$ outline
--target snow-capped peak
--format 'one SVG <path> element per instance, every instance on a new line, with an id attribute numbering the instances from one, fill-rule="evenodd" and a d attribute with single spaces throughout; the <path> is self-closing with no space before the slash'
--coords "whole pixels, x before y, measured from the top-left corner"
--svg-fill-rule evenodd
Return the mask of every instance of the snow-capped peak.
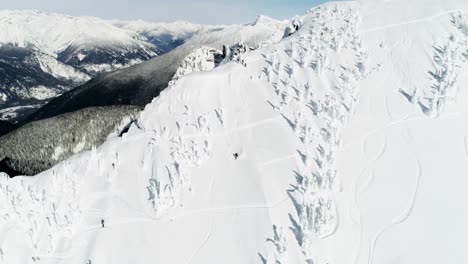
<path id="1" fill-rule="evenodd" d="M 272 18 L 268 16 L 263 15 L 259 15 L 256 19 L 252 24 L 254 26 L 260 24 L 278 24 L 279 22 L 279 21 Z"/>

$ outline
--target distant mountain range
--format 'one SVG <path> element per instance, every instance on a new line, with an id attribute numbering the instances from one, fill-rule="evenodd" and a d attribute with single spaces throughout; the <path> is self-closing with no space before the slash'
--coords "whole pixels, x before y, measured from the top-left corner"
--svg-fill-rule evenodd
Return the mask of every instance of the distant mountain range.
<path id="1" fill-rule="evenodd" d="M 261 16 L 254 22 L 249 24 L 207 28 L 202 29 L 183 44 L 166 53 L 134 66 L 103 74 L 55 98 L 23 120 L 24 123 L 51 117 L 89 107 L 115 105 L 131 105 L 144 106 L 152 101 L 162 90 L 166 88 L 175 75 L 181 75 L 181 73 L 197 71 L 197 65 L 205 60 L 203 53 L 191 63 L 183 63 L 185 59 L 194 59 L 189 56 L 193 51 L 203 47 L 209 47 L 221 51 L 223 47 L 231 48 L 241 43 L 250 49 L 254 49 L 260 46 L 277 42 L 283 38 L 286 23 L 266 17 Z"/>
<path id="2" fill-rule="evenodd" d="M 7 11 L 0 11 L 0 120 L 6 120 L 15 121 L 54 98 L 100 74 L 132 66 L 167 52 L 182 44 L 189 38 L 199 31 L 213 26 L 196 25 L 185 22 L 165 23 L 148 23 L 141 21 L 108 21 L 93 17 L 74 17 L 58 14 L 35 11 Z"/>

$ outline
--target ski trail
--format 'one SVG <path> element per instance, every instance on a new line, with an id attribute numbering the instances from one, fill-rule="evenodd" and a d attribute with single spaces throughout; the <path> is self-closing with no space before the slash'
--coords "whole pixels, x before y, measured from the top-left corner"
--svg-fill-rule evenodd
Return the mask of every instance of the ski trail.
<path id="1" fill-rule="evenodd" d="M 386 151 L 387 149 L 387 137 L 385 133 L 384 136 L 384 141 L 383 145 L 380 150 L 376 153 L 375 157 L 371 159 L 370 163 L 372 164 L 374 163 L 381 158 Z M 371 135 L 369 135 L 364 139 L 363 146 L 363 153 L 370 158 L 371 158 L 372 154 L 371 156 L 368 150 L 367 150 L 369 142 L 369 139 Z"/>
<path id="2" fill-rule="evenodd" d="M 362 227 L 362 215 L 360 215 L 359 226 L 360 230 L 359 235 L 359 240 L 358 244 L 356 248 L 356 254 L 353 261 L 354 264 L 357 264 L 360 256 L 360 252 L 362 248 L 362 243 L 364 234 L 363 233 L 364 231 Z"/>
<path id="3" fill-rule="evenodd" d="M 224 135 L 238 131 L 252 128 L 273 122 L 276 122 L 281 123 L 282 116 L 274 116 L 272 117 L 263 119 L 243 125 L 232 128 L 227 130 L 223 130 L 223 132 L 219 133 L 214 133 L 210 135 L 214 137 L 215 137 Z M 192 133 L 190 134 L 184 134 L 179 136 L 183 139 L 188 139 L 206 136 L 206 133 Z"/>
<path id="4" fill-rule="evenodd" d="M 466 135 L 465 133 L 464 140 L 464 150 L 466 155 L 468 156 L 468 132 Z"/>
<path id="5" fill-rule="evenodd" d="M 377 242 L 382 234 L 392 227 L 391 225 L 388 225 L 377 232 L 377 233 L 374 237 L 369 244 L 369 249 L 368 264 L 373 264 L 374 260 L 374 254 L 377 243 Z"/>
<path id="6" fill-rule="evenodd" d="M 390 24 L 383 26 L 367 29 L 362 31 L 362 33 L 368 33 L 377 31 L 384 30 L 407 25 L 419 23 L 436 19 L 447 15 L 456 11 L 458 10 L 449 10 L 451 11 L 446 11 L 435 15 L 416 19 L 410 20 L 403 22 Z"/>
<path id="7" fill-rule="evenodd" d="M 372 160 L 369 163 L 369 164 L 362 169 L 358 177 L 354 182 L 353 189 L 353 197 L 354 207 L 358 208 L 359 214 L 361 217 L 361 211 L 358 204 L 358 194 L 363 192 L 371 185 L 374 178 L 374 173 L 373 169 L 374 163 L 381 159 L 381 158 L 385 153 L 387 149 L 388 143 L 387 136 L 385 135 L 384 143 L 382 147 Z M 357 186 L 366 172 L 368 172 L 371 176 L 367 177 L 362 186 Z M 353 223 L 358 224 L 358 221 L 353 217 L 351 212 L 353 208 L 349 208 L 349 214 L 351 219 Z M 367 142 L 367 138 L 364 142 L 364 146 Z"/>
<path id="8" fill-rule="evenodd" d="M 372 241 L 370 245 L 369 264 L 373 264 L 374 256 L 375 249 L 379 239 L 383 233 L 390 229 L 391 229 L 407 220 L 410 216 L 413 210 L 415 205 L 418 192 L 420 187 L 420 183 L 423 173 L 421 165 L 419 160 L 420 159 L 416 160 L 417 166 L 417 176 L 414 190 L 411 197 L 407 208 L 388 225 L 381 229 L 376 235 Z"/>
<path id="9" fill-rule="evenodd" d="M 259 167 L 263 167 L 279 162 L 291 159 L 296 157 L 298 155 L 296 154 L 292 154 L 290 155 L 289 155 L 277 158 L 266 162 L 260 165 L 259 166 Z"/>
<path id="10" fill-rule="evenodd" d="M 394 121 L 394 120 L 389 110 L 388 103 L 388 96 L 386 96 L 385 99 L 385 107 L 386 113 L 390 121 Z"/>
<path id="11" fill-rule="evenodd" d="M 359 143 L 366 139 L 369 136 L 373 134 L 389 128 L 391 128 L 398 125 L 409 123 L 415 121 L 426 121 L 429 119 L 425 116 L 421 117 L 411 117 L 411 115 L 410 115 L 406 117 L 389 123 L 383 126 L 374 128 L 374 129 L 369 130 L 366 134 L 362 136 L 357 139 L 350 141 L 343 146 L 343 150 L 354 144 Z M 448 118 L 452 118 L 459 115 L 463 115 L 468 113 L 468 109 L 463 110 L 450 113 L 446 114 L 442 114 L 437 117 L 438 120 L 442 120 Z"/>
<path id="12" fill-rule="evenodd" d="M 412 212 L 414 208 L 416 201 L 417 195 L 420 187 L 420 183 L 423 173 L 422 167 L 420 162 L 421 161 L 417 160 L 417 166 L 418 172 L 414 191 L 407 209 L 398 217 L 391 222 L 395 225 L 400 224 L 407 220 Z"/>
<path id="13" fill-rule="evenodd" d="M 201 209 L 186 211 L 182 214 L 176 215 L 172 217 L 169 218 L 174 219 L 181 217 L 184 217 L 196 214 L 207 213 L 219 213 L 228 212 L 234 210 L 241 210 L 262 209 L 271 209 L 285 202 L 289 199 L 289 197 L 285 195 L 283 198 L 278 201 L 271 204 L 254 204 L 242 206 L 221 207 L 215 208 L 209 208 Z"/>
<path id="14" fill-rule="evenodd" d="M 189 264 L 198 253 L 208 242 L 211 236 L 213 230 L 214 222 L 214 216 L 212 216 L 211 219 L 210 227 L 205 237 L 205 238 L 202 243 L 194 252 L 186 262 L 186 264 Z"/>

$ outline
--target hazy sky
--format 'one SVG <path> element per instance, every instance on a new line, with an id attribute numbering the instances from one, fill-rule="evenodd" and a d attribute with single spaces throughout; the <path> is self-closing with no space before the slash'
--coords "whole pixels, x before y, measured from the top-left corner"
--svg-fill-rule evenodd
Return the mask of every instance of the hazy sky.
<path id="1" fill-rule="evenodd" d="M 167 21 L 184 20 L 197 23 L 217 24 L 226 23 L 246 23 L 254 20 L 258 14 L 266 15 L 280 19 L 289 18 L 297 14 L 298 15 L 304 14 L 308 9 L 327 0 L 199 0 L 195 1 L 185 0 L 0 0 L 0 9 L 35 9 L 43 11 L 62 13 L 72 15 L 83 15 L 96 16 L 107 19 L 140 19 L 157 22 L 162 21 Z"/>

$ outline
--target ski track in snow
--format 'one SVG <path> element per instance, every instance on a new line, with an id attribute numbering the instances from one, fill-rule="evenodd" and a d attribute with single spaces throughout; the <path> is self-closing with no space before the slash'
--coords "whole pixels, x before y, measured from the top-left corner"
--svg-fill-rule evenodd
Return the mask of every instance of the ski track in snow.
<path id="1" fill-rule="evenodd" d="M 187 261 L 186 264 L 189 264 L 198 253 L 208 242 L 211 236 L 214 224 L 214 216 L 212 216 L 211 219 L 211 221 L 209 229 L 203 241 L 199 247 L 197 247 L 197 248 Z"/>
<path id="2" fill-rule="evenodd" d="M 466 155 L 468 156 L 468 133 L 466 133 L 464 137 L 464 150 Z"/>
<path id="3" fill-rule="evenodd" d="M 419 188 L 421 179 L 423 174 L 419 159 L 415 162 L 417 163 L 418 173 L 417 172 L 415 187 L 408 204 L 407 208 L 403 209 L 400 215 L 393 219 L 390 224 L 387 225 L 377 232 L 371 240 L 369 244 L 370 253 L 369 254 L 369 259 L 368 264 L 374 264 L 374 257 L 375 249 L 377 245 L 379 239 L 384 233 L 398 225 L 399 225 L 406 221 L 410 216 L 414 208 Z"/>
<path id="4" fill-rule="evenodd" d="M 372 129 L 358 139 L 352 140 L 344 144 L 343 148 L 345 149 L 355 144 L 360 144 L 364 141 L 370 136 L 376 133 L 380 133 L 390 128 L 400 125 L 402 125 L 416 121 L 422 121 L 427 120 L 427 117 L 413 117 L 409 116 L 404 118 L 393 121 L 383 126 Z M 437 119 L 442 120 L 452 118 L 459 115 L 463 115 L 468 113 L 468 109 L 466 110 L 460 111 L 447 114 L 441 113 L 437 118 Z"/>
<path id="5" fill-rule="evenodd" d="M 408 208 L 403 211 L 402 214 L 392 221 L 392 225 L 397 225 L 402 223 L 408 219 L 413 210 L 415 205 L 418 192 L 420 186 L 420 182 L 423 175 L 423 172 L 421 164 L 418 158 L 417 163 L 417 167 L 418 171 L 416 179 L 415 187 L 409 202 Z"/>
<path id="6" fill-rule="evenodd" d="M 389 24 L 384 26 L 368 29 L 362 31 L 362 33 L 368 33 L 382 30 L 391 29 L 397 27 L 405 26 L 407 25 L 419 23 L 434 20 L 445 16 L 459 10 L 450 10 L 452 11 L 447 11 L 434 15 L 417 19 L 415 19 L 399 23 Z"/>
<path id="7" fill-rule="evenodd" d="M 297 157 L 297 154 L 293 154 L 285 156 L 270 160 L 260 165 L 259 167 L 263 167 L 268 166 L 272 164 L 278 163 L 283 161 L 292 159 Z"/>
<path id="8" fill-rule="evenodd" d="M 369 249 L 368 264 L 374 264 L 374 259 L 375 249 L 377 245 L 378 241 L 383 234 L 394 227 L 403 223 L 409 218 L 414 209 L 416 202 L 417 196 L 420 186 L 421 179 L 423 175 L 423 172 L 420 160 L 417 157 L 416 161 L 417 173 L 413 191 L 407 205 L 398 216 L 395 217 L 389 224 L 385 226 L 376 233 L 369 243 Z M 369 180 L 368 182 L 362 190 L 363 191 L 369 187 L 371 183 Z M 381 152 L 377 159 L 374 160 L 370 163 L 373 163 L 379 159 L 383 154 L 385 152 Z M 414 154 L 411 156 L 415 157 L 417 155 L 412 149 L 410 151 Z M 411 145 L 411 141 L 408 141 L 408 144 Z M 375 177 L 373 176 L 370 178 L 372 179 Z M 362 214 L 361 217 L 362 220 Z"/>

